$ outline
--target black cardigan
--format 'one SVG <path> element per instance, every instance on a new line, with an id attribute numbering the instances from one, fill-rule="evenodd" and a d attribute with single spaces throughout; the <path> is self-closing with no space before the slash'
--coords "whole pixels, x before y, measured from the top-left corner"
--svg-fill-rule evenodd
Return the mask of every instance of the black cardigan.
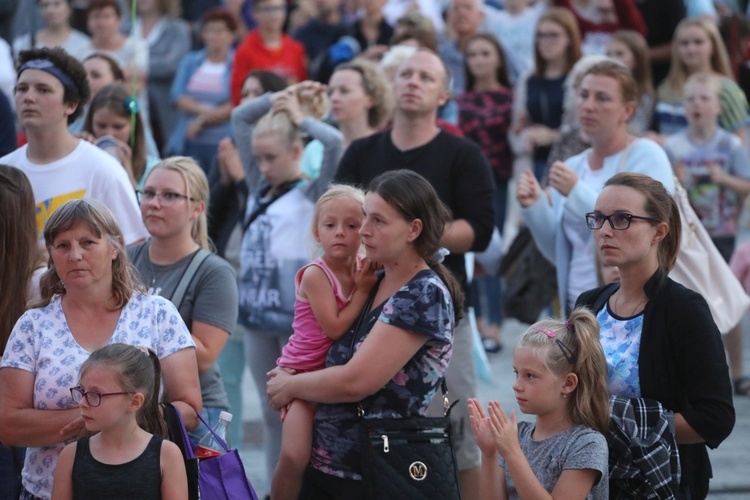
<path id="1" fill-rule="evenodd" d="M 641 396 L 661 402 L 666 409 L 680 413 L 696 432 L 705 440 L 705 444 L 679 445 L 683 487 L 689 486 L 693 498 L 704 498 L 708 491 L 708 480 L 713 474 L 705 445 L 715 449 L 730 433 L 735 423 L 731 384 L 720 332 L 714 322 L 707 304 L 701 295 L 673 281 L 659 269 L 645 284 L 644 291 L 649 299 L 645 308 L 638 364 Z M 620 285 L 612 284 L 585 292 L 578 298 L 576 306 L 587 306 L 596 314 Z"/>

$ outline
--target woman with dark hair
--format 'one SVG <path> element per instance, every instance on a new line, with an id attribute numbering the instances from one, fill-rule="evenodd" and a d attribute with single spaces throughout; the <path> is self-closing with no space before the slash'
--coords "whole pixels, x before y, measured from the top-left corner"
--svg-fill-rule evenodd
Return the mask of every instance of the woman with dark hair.
<path id="1" fill-rule="evenodd" d="M 0 438 L 4 444 L 27 447 L 23 476 L 24 498 L 50 498 L 55 463 L 65 445 L 87 434 L 78 406 L 71 397 L 68 389 L 74 385 L 81 365 L 94 350 L 110 343 L 119 342 L 148 347 L 157 353 L 163 368 L 164 401 L 169 401 L 180 411 L 187 427 L 196 428 L 198 421 L 195 411 L 202 409 L 194 342 L 176 310 L 167 300 L 142 294 L 135 270 L 127 259 L 123 235 L 112 214 L 101 202 L 89 198 L 66 202 L 50 216 L 44 230 L 45 245 L 50 256 L 48 269 L 40 279 L 41 299 L 18 320 L 12 332 L 0 366 Z"/>
<path id="2" fill-rule="evenodd" d="M 466 138 L 473 141 L 482 149 L 493 171 L 496 189 L 494 198 L 495 228 L 502 235 L 506 213 L 508 184 L 512 174 L 513 158 L 508 139 L 512 118 L 512 105 L 513 95 L 507 74 L 507 66 L 505 54 L 497 38 L 489 34 L 476 34 L 467 41 L 464 56 L 464 66 L 466 91 L 456 97 L 459 111 L 459 127 Z M 476 293 L 472 294 L 475 310 L 482 323 L 480 330 L 485 348 L 489 352 L 498 352 L 502 346 L 500 330 L 502 324 L 500 280 L 498 276 L 484 275 L 478 276 L 471 284 Z"/>
<path id="3" fill-rule="evenodd" d="M 312 456 L 302 490 L 306 498 L 357 498 L 364 494 L 359 452 L 360 418 L 357 413 L 357 401 L 365 410 L 365 417 L 407 417 L 425 414 L 429 403 L 439 386 L 451 356 L 454 325 L 463 307 L 462 291 L 457 281 L 439 261 L 440 240 L 450 215 L 427 180 L 412 171 L 398 170 L 381 174 L 370 183 L 364 206 L 365 220 L 360 230 L 367 257 L 382 264 L 384 272 L 373 292 L 372 307 L 363 311 L 362 320 L 329 349 L 325 369 L 292 375 L 279 368 L 272 370 L 267 389 L 271 404 L 278 410 L 296 398 L 319 403 L 315 419 Z"/>
<path id="4" fill-rule="evenodd" d="M 35 271 L 43 267 L 37 245 L 38 241 L 33 190 L 28 179 L 22 171 L 13 167 L 0 164 L 0 238 L 4 243 L 0 247 L 0 261 L 4 263 L 0 268 L 0 352 L 4 352 L 9 337 L 14 325 L 26 310 L 29 299 L 38 299 L 38 275 Z M 4 491 L 11 498 L 18 498 L 21 485 L 21 471 L 23 464 L 25 448 L 0 444 L 0 491 Z"/>
<path id="5" fill-rule="evenodd" d="M 563 8 L 550 8 L 542 14 L 536 27 L 535 46 L 535 69 L 528 78 L 520 80 L 516 87 L 513 123 L 511 140 L 516 154 L 522 156 L 531 156 L 534 173 L 540 182 L 546 172 L 548 159 L 552 144 L 558 139 L 563 112 L 564 92 L 564 83 L 568 73 L 581 56 L 581 38 L 575 18 L 571 12 Z"/>
<path id="6" fill-rule="evenodd" d="M 607 180 L 595 203 L 594 210 L 585 215 L 586 224 L 592 232 L 595 245 L 604 265 L 617 266 L 622 281 L 582 293 L 575 305 L 590 307 L 600 323 L 600 337 L 609 369 L 609 394 L 630 398 L 646 398 L 658 401 L 667 410 L 674 412 L 674 436 L 678 444 L 681 467 L 681 483 L 676 498 L 701 499 L 707 496 L 711 467 L 706 447 L 716 448 L 730 433 L 735 421 L 730 379 L 720 334 L 704 298 L 666 276 L 674 265 L 681 244 L 681 223 L 679 210 L 674 199 L 662 183 L 646 175 L 621 172 Z M 610 480 L 610 497 L 617 497 L 617 482 Z"/>
<path id="7" fill-rule="evenodd" d="M 580 293 L 597 285 L 597 272 L 593 242 L 590 232 L 581 230 L 580 215 L 592 210 L 597 195 L 608 178 L 621 171 L 629 171 L 647 173 L 665 185 L 670 192 L 674 189 L 672 168 L 665 152 L 652 140 L 630 136 L 627 126 L 635 110 L 638 94 L 637 85 L 628 69 L 618 61 L 605 60 L 588 67 L 578 88 L 577 114 L 581 129 L 590 140 L 591 148 L 562 162 L 557 160 L 550 168 L 549 175 L 550 194 L 546 195 L 533 174 L 528 170 L 520 175 L 516 196 L 522 208 L 521 213 L 541 253 L 556 266 L 559 297 L 562 311 L 569 311 Z"/>

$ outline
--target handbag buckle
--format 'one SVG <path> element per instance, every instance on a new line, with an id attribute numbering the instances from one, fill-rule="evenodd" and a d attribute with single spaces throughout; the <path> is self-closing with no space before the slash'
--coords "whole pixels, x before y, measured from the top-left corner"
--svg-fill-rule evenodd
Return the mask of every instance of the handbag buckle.
<path id="1" fill-rule="evenodd" d="M 412 479 L 416 481 L 420 481 L 424 480 L 427 476 L 428 470 L 427 466 L 421 461 L 414 461 L 409 467 L 409 475 Z"/>
<path id="2" fill-rule="evenodd" d="M 380 436 L 383 441 L 383 451 L 384 453 L 388 453 L 390 449 L 389 446 L 389 439 L 387 435 L 384 434 Z"/>

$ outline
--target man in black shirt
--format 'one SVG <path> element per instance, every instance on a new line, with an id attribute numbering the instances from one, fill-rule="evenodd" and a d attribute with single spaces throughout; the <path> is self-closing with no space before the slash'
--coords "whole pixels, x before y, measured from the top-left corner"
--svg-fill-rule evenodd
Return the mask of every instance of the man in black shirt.
<path id="1" fill-rule="evenodd" d="M 464 252 L 485 250 L 491 238 L 494 218 L 493 205 L 494 184 L 489 164 L 481 151 L 475 144 L 439 129 L 435 123 L 437 110 L 448 99 L 450 86 L 446 68 L 438 56 L 427 49 L 421 49 L 401 65 L 394 81 L 396 107 L 392 129 L 353 142 L 343 156 L 335 181 L 365 186 L 377 175 L 387 170 L 410 169 L 420 174 L 430 181 L 443 202 L 451 209 L 454 219 L 445 229 L 441 244 L 450 251 L 444 262 L 468 291 L 464 256 Z M 452 410 L 456 451 L 463 498 L 478 498 L 480 454 L 469 425 L 467 399 L 475 396 L 476 384 L 472 351 L 472 334 L 468 318 L 458 324 L 454 333 L 453 355 L 446 375 L 451 399 L 459 398 L 461 403 Z"/>

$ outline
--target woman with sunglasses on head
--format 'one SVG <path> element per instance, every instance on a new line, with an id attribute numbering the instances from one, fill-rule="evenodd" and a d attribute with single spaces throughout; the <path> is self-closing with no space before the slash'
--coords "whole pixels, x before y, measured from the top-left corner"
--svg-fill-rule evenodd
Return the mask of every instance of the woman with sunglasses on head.
<path id="1" fill-rule="evenodd" d="M 666 154 L 656 143 L 647 139 L 637 139 L 630 135 L 627 128 L 637 106 L 638 88 L 629 70 L 622 64 L 609 59 L 592 65 L 586 70 L 577 91 L 578 98 L 576 108 L 581 130 L 590 138 L 591 148 L 563 162 L 557 161 L 550 167 L 549 176 L 550 191 L 547 197 L 532 172 L 528 169 L 518 179 L 517 198 L 522 207 L 522 214 L 541 253 L 556 266 L 559 296 L 562 312 L 569 311 L 580 293 L 597 285 L 597 276 L 594 247 L 591 235 L 580 223 L 580 215 L 592 210 L 597 195 L 608 178 L 621 171 L 633 171 L 647 173 L 664 184 L 670 192 L 674 189 L 672 169 Z"/>
<path id="2" fill-rule="evenodd" d="M 237 284 L 234 270 L 223 258 L 213 254 L 207 233 L 206 207 L 209 196 L 208 183 L 202 169 L 191 157 L 171 157 L 160 162 L 148 173 L 139 196 L 142 219 L 151 237 L 147 242 L 128 249 L 128 255 L 138 272 L 150 295 L 158 295 L 170 300 L 178 310 L 196 345 L 196 354 L 203 405 L 203 418 L 213 427 L 222 411 L 229 411 L 229 404 L 216 361 L 236 324 L 238 308 Z M 209 430 L 202 426 L 190 435 L 195 443 Z"/>
<path id="3" fill-rule="evenodd" d="M 711 468 L 706 446 L 715 448 L 730 434 L 735 420 L 730 379 L 720 334 L 703 297 L 668 278 L 680 248 L 681 223 L 679 210 L 673 198 L 661 183 L 645 175 L 621 172 L 608 180 L 596 201 L 593 211 L 586 214 L 586 225 L 592 230 L 596 248 L 604 264 L 618 267 L 622 281 L 582 293 L 575 306 L 588 306 L 600 322 L 600 337 L 609 368 L 609 394 L 630 398 L 647 398 L 657 401 L 674 414 L 674 436 L 678 445 L 681 468 L 681 481 L 677 498 L 701 499 L 707 495 Z M 610 481 L 610 494 L 617 494 Z"/>
<path id="4" fill-rule="evenodd" d="M 23 499 L 50 499 L 54 469 L 64 445 L 90 434 L 68 389 L 74 385 L 80 368 L 94 350 L 114 342 L 143 346 L 155 351 L 162 365 L 163 401 L 171 402 L 181 414 L 187 428 L 194 428 L 198 421 L 195 411 L 201 408 L 198 374 L 193 341 L 174 307 L 164 299 L 143 294 L 134 270 L 127 260 L 123 235 L 112 214 L 101 202 L 89 198 L 66 202 L 50 216 L 44 230 L 44 240 L 50 257 L 47 270 L 40 279 L 40 299 L 20 317 L 12 331 L 0 367 L 0 439 L 5 445 L 27 446 L 23 475 Z"/>

